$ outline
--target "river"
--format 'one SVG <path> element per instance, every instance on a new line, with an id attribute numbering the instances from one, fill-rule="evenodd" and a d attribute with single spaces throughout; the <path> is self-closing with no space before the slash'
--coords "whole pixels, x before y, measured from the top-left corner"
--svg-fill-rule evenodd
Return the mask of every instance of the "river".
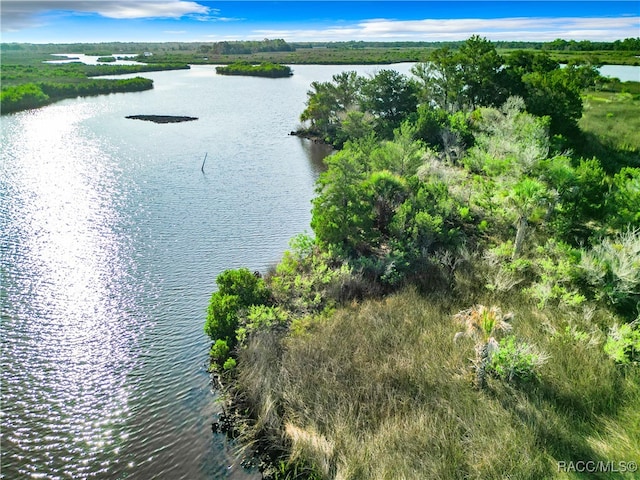
<path id="1" fill-rule="evenodd" d="M 262 271 L 277 263 L 292 236 L 309 229 L 311 199 L 326 149 L 288 134 L 297 127 L 311 81 L 328 81 L 334 73 L 354 68 L 362 73 L 375 71 L 375 67 L 295 66 L 295 76 L 284 79 L 217 76 L 213 66 L 195 66 L 190 70 L 144 73 L 156 83 L 151 91 L 66 100 L 40 109 L 1 116 L 0 197 L 0 292 L 2 399 L 1 438 L 2 478 L 184 479 L 257 478 L 241 468 L 233 445 L 210 431 L 218 407 L 206 368 L 210 340 L 202 333 L 208 300 L 215 287 L 215 276 L 225 269 L 243 266 Z M 197 121 L 166 125 L 124 118 L 136 114 L 183 115 L 199 117 Z"/>

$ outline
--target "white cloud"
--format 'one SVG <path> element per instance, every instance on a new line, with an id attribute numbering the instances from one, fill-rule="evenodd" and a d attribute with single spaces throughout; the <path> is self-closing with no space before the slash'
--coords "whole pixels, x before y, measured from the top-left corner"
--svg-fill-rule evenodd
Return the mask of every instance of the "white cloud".
<path id="1" fill-rule="evenodd" d="M 120 19 L 159 18 L 178 18 L 189 15 L 207 15 L 215 11 L 194 1 L 172 0 L 140 0 L 136 1 L 128 0 L 2 0 L 2 31 L 16 31 L 27 28 L 43 25 L 42 15 L 53 12 L 88 13 L 95 13 L 107 18 Z"/>
<path id="2" fill-rule="evenodd" d="M 259 38 L 282 38 L 292 41 L 402 40 L 429 41 L 464 40 L 475 33 L 492 40 L 548 41 L 558 38 L 579 40 L 610 41 L 618 39 L 637 36 L 640 28 L 640 16 L 626 16 L 624 17 L 580 18 L 576 17 L 544 18 L 459 19 L 432 19 L 404 21 L 383 19 L 370 19 L 348 26 L 301 29 L 270 29 L 254 30 L 253 36 Z"/>

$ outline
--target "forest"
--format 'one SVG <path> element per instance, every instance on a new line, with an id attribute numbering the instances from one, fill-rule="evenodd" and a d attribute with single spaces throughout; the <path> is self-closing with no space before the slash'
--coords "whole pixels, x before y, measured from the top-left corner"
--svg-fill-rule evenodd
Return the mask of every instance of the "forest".
<path id="1" fill-rule="evenodd" d="M 546 52 L 515 51 L 501 55 L 493 43 L 476 35 L 456 49 L 436 48 L 427 62 L 414 65 L 412 78 L 384 69 L 366 78 L 349 71 L 310 86 L 300 134 L 333 144 L 338 150 L 326 159 L 312 205 L 311 233 L 297 235 L 278 265 L 264 274 L 241 268 L 219 273 L 204 327 L 211 340 L 211 368 L 223 386 L 230 433 L 258 453 L 265 478 L 359 479 L 400 478 L 468 479 L 615 478 L 634 472 L 640 457 L 640 134 L 640 85 L 601 78 L 593 65 L 573 63 L 563 68 Z M 578 461 L 601 466 L 597 471 L 562 470 Z"/>

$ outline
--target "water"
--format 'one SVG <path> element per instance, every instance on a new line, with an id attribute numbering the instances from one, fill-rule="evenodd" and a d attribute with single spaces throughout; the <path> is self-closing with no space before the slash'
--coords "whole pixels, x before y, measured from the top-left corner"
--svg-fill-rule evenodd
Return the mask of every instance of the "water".
<path id="1" fill-rule="evenodd" d="M 115 54 L 116 60 L 112 62 L 99 62 L 98 60 L 101 56 L 80 54 L 51 54 L 61 58 L 54 60 L 45 61 L 42 63 L 59 64 L 79 62 L 89 65 L 103 65 L 107 64 L 114 65 L 142 65 L 143 63 L 131 60 L 127 60 L 127 58 L 134 58 L 139 54 Z"/>
<path id="2" fill-rule="evenodd" d="M 0 294 L 2 394 L 1 479 L 33 478 L 168 479 L 256 478 L 256 473 L 241 469 L 234 445 L 210 431 L 218 407 L 206 368 L 209 339 L 202 333 L 206 309 L 218 272 L 242 266 L 263 271 L 277 262 L 292 236 L 309 229 L 311 199 L 325 149 L 287 134 L 296 128 L 311 80 L 328 81 L 334 73 L 354 67 L 296 66 L 293 78 L 277 79 L 217 76 L 212 66 L 198 66 L 190 70 L 144 74 L 156 82 L 152 91 L 67 100 L 44 108 L 1 117 L 0 196 Z M 137 113 L 199 116 L 199 121 L 174 124 L 160 124 L 123 118 Z M 372 72 L 375 67 L 355 67 L 361 73 Z M 206 152 L 205 174 L 200 170 Z"/>
<path id="3" fill-rule="evenodd" d="M 636 66 L 620 65 L 604 65 L 598 69 L 601 75 L 606 77 L 610 77 L 617 78 L 624 82 L 629 81 L 640 82 L 640 67 Z"/>

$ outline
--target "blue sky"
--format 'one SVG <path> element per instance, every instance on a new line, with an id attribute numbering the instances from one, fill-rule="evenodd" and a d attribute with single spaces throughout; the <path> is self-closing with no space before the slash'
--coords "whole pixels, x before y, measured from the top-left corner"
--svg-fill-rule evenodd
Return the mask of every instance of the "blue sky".
<path id="1" fill-rule="evenodd" d="M 492 40 L 513 40 L 548 41 L 558 38 L 581 40 L 608 41 L 640 36 L 640 4 L 639 0 L 621 1 L 431 1 L 262 1 L 134 0 L 1 0 L 2 42 L 64 43 L 68 42 L 155 41 L 207 42 L 229 40 L 280 38 L 290 41 L 315 41 L 382 40 L 431 41 L 464 40 L 475 33 Z"/>

